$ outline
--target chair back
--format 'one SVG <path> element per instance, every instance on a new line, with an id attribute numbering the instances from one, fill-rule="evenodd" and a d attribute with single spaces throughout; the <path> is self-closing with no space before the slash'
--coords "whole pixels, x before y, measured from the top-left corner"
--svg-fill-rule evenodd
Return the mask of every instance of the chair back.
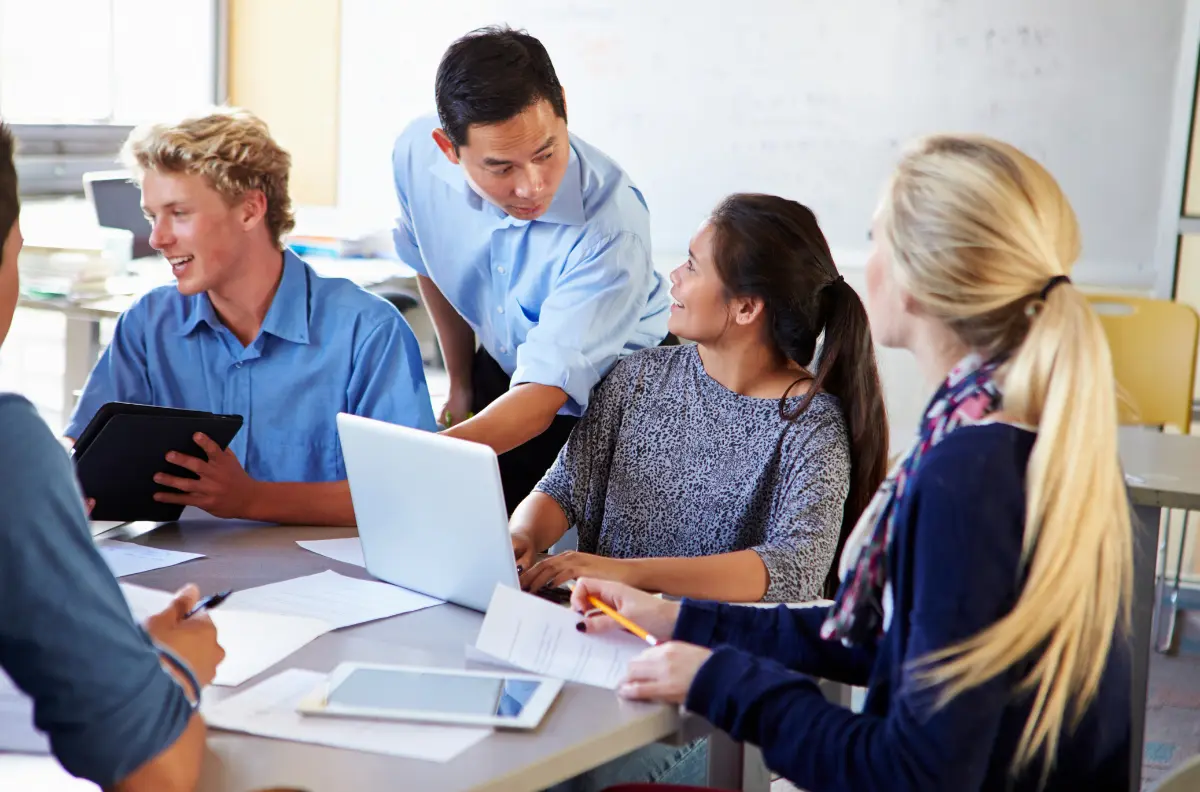
<path id="1" fill-rule="evenodd" d="M 1164 776 L 1154 788 L 1153 792 L 1195 792 L 1200 789 L 1200 756 L 1195 756 L 1172 770 L 1168 775 Z"/>
<path id="2" fill-rule="evenodd" d="M 1124 424 L 1159 426 L 1172 425 L 1185 434 L 1190 432 L 1200 318 L 1190 306 L 1172 301 L 1117 295 L 1091 295 L 1089 299 L 1105 331 L 1111 351 L 1116 379 L 1122 393 L 1120 420 Z"/>

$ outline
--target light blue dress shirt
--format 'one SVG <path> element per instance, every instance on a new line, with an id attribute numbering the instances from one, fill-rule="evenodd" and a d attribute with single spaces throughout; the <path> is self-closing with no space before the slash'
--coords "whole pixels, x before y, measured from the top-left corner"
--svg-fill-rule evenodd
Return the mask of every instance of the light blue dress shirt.
<path id="1" fill-rule="evenodd" d="M 512 376 L 511 384 L 536 383 L 562 388 L 569 398 L 561 413 L 579 416 L 586 407 L 592 388 L 624 354 L 659 344 L 666 335 L 669 306 L 668 286 L 652 265 L 648 208 L 640 192 L 616 163 L 572 134 L 567 172 L 546 214 L 534 221 L 516 219 L 482 198 L 469 185 L 459 167 L 448 161 L 430 137 L 438 121 L 433 117 L 416 120 L 400 135 L 394 147 L 393 169 L 400 210 L 394 237 L 398 257 L 431 280 L 473 329 L 483 348 Z"/>
<path id="2" fill-rule="evenodd" d="M 159 287 L 145 294 L 119 318 L 113 338 L 89 378 L 65 434 L 75 439 L 104 402 L 121 401 L 242 415 L 245 423 L 230 446 L 250 476 L 263 481 L 322 482 L 347 478 L 336 429 L 336 413 L 345 412 L 430 431 L 436 428 L 418 344 L 410 327 L 392 304 L 342 278 L 322 278 L 288 249 L 280 283 L 257 338 L 245 348 L 219 318 L 206 294 L 183 296 L 174 285 Z"/>

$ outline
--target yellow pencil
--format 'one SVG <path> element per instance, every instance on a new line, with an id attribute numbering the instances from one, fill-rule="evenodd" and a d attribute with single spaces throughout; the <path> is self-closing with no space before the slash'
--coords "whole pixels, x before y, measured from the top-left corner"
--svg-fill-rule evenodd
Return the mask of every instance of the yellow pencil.
<path id="1" fill-rule="evenodd" d="M 591 605 L 611 618 L 631 633 L 645 641 L 652 646 L 657 646 L 660 642 L 644 629 L 619 613 L 594 596 L 589 596 L 588 600 Z"/>

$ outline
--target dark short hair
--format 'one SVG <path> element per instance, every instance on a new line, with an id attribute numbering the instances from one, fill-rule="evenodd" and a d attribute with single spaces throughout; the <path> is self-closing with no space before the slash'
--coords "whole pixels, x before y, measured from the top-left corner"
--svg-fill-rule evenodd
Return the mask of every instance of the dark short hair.
<path id="1" fill-rule="evenodd" d="M 548 53 L 540 41 L 524 31 L 501 26 L 490 26 L 473 31 L 454 42 L 443 56 L 437 71 L 435 83 L 436 106 L 441 126 L 455 148 L 466 144 L 470 126 L 495 124 L 509 120 L 539 101 L 548 101 L 558 118 L 567 119 L 563 91 Z"/>
<path id="2" fill-rule="evenodd" d="M 18 184 L 15 166 L 15 139 L 9 127 L 0 122 L 0 255 L 3 251 L 3 244 L 18 218 L 20 209 L 18 194 Z"/>

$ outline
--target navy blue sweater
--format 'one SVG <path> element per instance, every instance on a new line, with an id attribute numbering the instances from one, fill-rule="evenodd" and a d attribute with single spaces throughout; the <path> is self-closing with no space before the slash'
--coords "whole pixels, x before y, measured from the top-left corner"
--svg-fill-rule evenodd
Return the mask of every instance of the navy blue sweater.
<path id="1" fill-rule="evenodd" d="M 1041 766 L 1031 767 L 1014 778 L 1009 769 L 1030 708 L 1029 698 L 1014 692 L 1024 666 L 960 695 L 939 710 L 932 707 L 933 691 L 917 684 L 910 671 L 911 662 L 978 632 L 1010 611 L 1021 591 L 1020 562 L 1025 505 L 1024 476 L 1035 435 L 1008 425 L 992 424 L 959 429 L 926 454 L 899 504 L 890 568 L 895 608 L 889 630 L 874 646 L 849 648 L 818 637 L 827 608 L 761 609 L 685 600 L 674 637 L 716 649 L 693 682 L 685 705 L 734 737 L 761 747 L 768 766 L 809 792 L 866 792 L 873 790 L 1034 792 L 1040 788 Z M 1127 790 L 1129 781 L 1131 698 L 1128 639 L 1117 634 L 1099 692 L 1076 729 L 1065 729 L 1045 790 Z M 869 688 L 862 715 L 827 702 L 807 674 Z"/>

